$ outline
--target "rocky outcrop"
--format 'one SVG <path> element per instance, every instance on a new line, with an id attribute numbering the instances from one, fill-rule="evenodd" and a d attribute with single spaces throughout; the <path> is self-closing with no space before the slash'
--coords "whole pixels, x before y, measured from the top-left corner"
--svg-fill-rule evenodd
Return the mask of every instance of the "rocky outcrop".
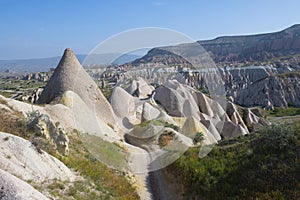
<path id="1" fill-rule="evenodd" d="M 250 131 L 254 131 L 263 126 L 268 125 L 269 125 L 269 122 L 263 118 L 259 117 L 252 112 L 249 108 L 246 108 L 244 111 L 244 115 L 243 113 L 245 120 L 245 122 Z"/>
<path id="2" fill-rule="evenodd" d="M 118 118 L 122 121 L 122 123 L 125 127 L 129 127 L 138 122 L 136 121 L 140 122 L 140 117 L 137 116 L 137 112 L 139 105 L 141 109 L 141 105 L 142 106 L 138 98 L 132 96 L 122 88 L 120 87 L 115 87 L 112 93 L 110 100 L 111 105 L 116 116 Z"/>
<path id="3" fill-rule="evenodd" d="M 142 117 L 142 122 L 152 120 L 158 118 L 161 112 L 156 108 L 150 104 L 146 102 L 143 104 Z"/>
<path id="4" fill-rule="evenodd" d="M 11 98 L 27 102 L 33 103 L 37 103 L 38 100 L 43 90 L 43 88 L 39 88 L 35 89 L 31 94 L 18 94 Z"/>
<path id="5" fill-rule="evenodd" d="M 29 130 L 33 131 L 36 137 L 42 137 L 48 140 L 54 144 L 58 152 L 62 155 L 68 155 L 69 149 L 69 139 L 66 133 L 63 129 L 59 128 L 58 125 L 53 124 L 48 115 L 38 113 L 40 112 L 38 111 L 34 111 L 28 114 L 28 124 Z"/>
<path id="6" fill-rule="evenodd" d="M 300 88 L 299 90 L 300 76 L 298 71 L 286 71 L 281 75 L 276 68 L 268 66 L 251 66 L 249 67 L 241 67 L 233 68 L 227 67 L 218 69 L 218 73 L 209 73 L 200 70 L 195 73 L 185 75 L 188 84 L 193 87 L 202 89 L 210 87 L 213 90 L 219 87 L 223 87 L 227 97 L 237 104 L 248 107 L 257 106 L 261 106 L 266 109 L 272 109 L 275 107 L 286 107 L 289 105 L 298 106 L 300 105 L 299 98 Z"/>
<path id="7" fill-rule="evenodd" d="M 127 92 L 134 96 L 136 96 L 141 99 L 143 99 L 147 98 L 151 95 L 155 88 L 147 83 L 145 80 L 139 77 L 137 80 L 132 80 L 132 81 L 125 89 Z"/>
<path id="8" fill-rule="evenodd" d="M 274 106 L 281 107 L 286 107 L 289 105 L 300 106 L 300 74 L 296 73 L 290 73 L 292 74 L 287 74 L 275 76 L 270 76 L 253 83 L 243 90 L 239 91 L 236 96 L 236 103 L 246 106 L 261 105 L 268 109 L 273 109 Z"/>
<path id="9" fill-rule="evenodd" d="M 188 117 L 190 118 L 187 118 L 182 127 L 181 132 L 185 135 L 191 138 L 194 138 L 197 133 L 202 133 L 204 136 L 204 144 L 208 145 L 217 143 L 217 140 L 211 132 L 199 121 L 192 117 Z"/>
<path id="10" fill-rule="evenodd" d="M 216 125 L 216 127 L 220 134 L 223 138 L 230 138 L 241 135 L 244 135 L 248 133 L 248 131 L 243 128 L 239 125 L 235 125 L 233 122 L 229 121 L 219 121 Z"/>
<path id="11" fill-rule="evenodd" d="M 242 36 L 234 36 L 220 37 L 213 40 L 203 41 L 197 42 L 202 45 L 211 55 L 215 62 L 219 63 L 224 62 L 243 62 L 260 61 L 288 55 L 296 54 L 300 52 L 300 25 L 297 24 L 282 31 L 271 33 L 254 35 Z"/>
<path id="12" fill-rule="evenodd" d="M 158 87 L 155 91 L 154 95 L 154 99 L 158 104 L 162 105 L 171 116 L 180 117 L 188 117 L 192 116 L 196 118 L 198 120 L 200 119 L 198 114 L 200 110 L 194 109 L 198 107 L 198 106 L 196 101 L 192 94 L 192 88 L 189 88 L 183 85 L 176 81 L 168 81 L 163 85 Z"/>
<path id="13" fill-rule="evenodd" d="M 107 123 L 100 119 L 96 116 L 94 110 L 91 110 L 85 102 L 81 99 L 79 95 L 78 95 L 72 91 L 66 91 L 62 96 L 61 101 L 69 109 L 65 109 L 62 105 L 58 104 L 54 106 L 49 105 L 47 111 L 51 117 L 56 119 L 57 121 L 62 122 L 59 124 L 63 127 L 67 127 L 76 128 L 80 132 L 85 133 L 89 133 L 97 136 L 108 141 L 113 141 L 121 139 L 120 137 L 114 130 L 118 124 L 114 123 Z M 63 110 L 61 107 L 64 108 L 64 116 L 59 115 L 57 114 Z"/>
<path id="14" fill-rule="evenodd" d="M 233 102 L 227 101 L 219 101 L 223 108 L 226 109 L 226 112 L 232 122 L 237 125 L 240 125 L 243 129 L 248 130 L 248 129 L 245 123 L 242 118 L 242 117 L 238 111 L 238 110 L 237 106 L 232 103 Z M 255 116 L 258 118 L 261 118 L 257 116 Z"/>
<path id="15" fill-rule="evenodd" d="M 154 98 L 157 103 L 163 106 L 169 115 L 177 117 L 182 117 L 187 118 L 191 117 L 197 121 L 203 123 L 205 127 L 209 130 L 216 140 L 219 140 L 221 136 L 225 138 L 238 136 L 239 135 L 243 135 L 248 133 L 248 129 L 247 126 L 251 126 L 257 121 L 253 121 L 246 125 L 242 117 L 239 113 L 236 107 L 233 103 L 229 102 L 223 100 L 219 102 L 215 100 L 209 98 L 202 93 L 186 85 L 181 84 L 175 80 L 169 80 L 168 82 L 161 86 L 156 89 L 154 93 Z M 258 119 L 260 118 L 256 116 Z"/>
<path id="16" fill-rule="evenodd" d="M 61 162 L 57 159 L 38 148 L 28 141 L 22 138 L 6 133 L 0 132 L 0 150 L 1 148 L 0 157 L 0 169 L 7 171 L 11 174 L 15 175 L 24 180 L 31 180 L 37 182 L 41 182 L 45 180 L 54 179 L 58 179 L 64 181 L 73 181 L 74 177 L 73 173 Z"/>
<path id="17" fill-rule="evenodd" d="M 51 73 L 47 72 L 35 72 L 37 73 L 32 73 L 25 75 L 27 76 L 22 77 L 23 80 L 34 80 L 44 82 L 48 81 L 50 77 Z"/>
<path id="18" fill-rule="evenodd" d="M 26 199 L 37 200 L 47 200 L 48 198 L 35 189 L 30 185 L 24 181 L 12 175 L 7 172 L 0 169 L 0 186 L 1 184 L 0 193 L 0 198 L 3 200 L 22 200 Z"/>
<path id="19" fill-rule="evenodd" d="M 78 95 L 89 108 L 94 111 L 97 117 L 107 123 L 115 124 L 114 115 L 111 107 L 109 103 L 101 92 L 97 85 L 93 80 L 83 68 L 74 54 L 70 49 L 66 49 L 62 58 L 61 59 L 52 76 L 48 82 L 37 103 L 49 103 L 54 101 L 58 101 L 64 93 L 68 91 L 72 91 Z"/>

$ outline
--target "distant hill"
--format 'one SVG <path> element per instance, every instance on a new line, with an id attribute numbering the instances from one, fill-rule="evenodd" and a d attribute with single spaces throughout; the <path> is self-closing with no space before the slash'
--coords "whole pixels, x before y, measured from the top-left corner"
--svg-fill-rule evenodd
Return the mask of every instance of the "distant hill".
<path id="1" fill-rule="evenodd" d="M 55 57 L 44 58 L 28 59 L 6 60 L 0 60 L 0 71 L 5 71 L 7 70 L 21 72 L 38 72 L 49 71 L 50 68 L 54 68 L 58 65 L 60 58 L 59 56 Z M 125 54 L 116 59 L 113 59 L 120 54 L 116 54 L 110 53 L 112 54 L 98 54 L 90 55 L 89 59 L 88 64 L 95 64 L 100 65 L 111 64 L 111 61 L 114 60 L 112 64 L 121 64 L 132 61 L 140 57 L 140 56 L 132 54 Z M 78 59 L 81 63 L 83 62 L 87 55 L 77 55 Z"/>
<path id="2" fill-rule="evenodd" d="M 197 42 L 200 44 L 210 53 L 212 57 L 217 63 L 226 61 L 229 62 L 240 62 L 263 61 L 269 59 L 290 55 L 299 54 L 300 52 L 300 23 L 278 32 L 263 34 L 240 36 L 230 36 L 220 37 L 213 40 L 199 41 Z"/>
<path id="3" fill-rule="evenodd" d="M 218 67 L 218 74 L 202 72 L 186 75 L 188 84 L 199 89 L 207 88 L 213 84 L 212 80 L 217 84 L 223 84 L 227 97 L 232 99 L 237 104 L 250 107 L 253 106 L 261 106 L 266 109 L 273 109 L 276 107 L 300 106 L 300 101 L 298 101 L 300 94 L 299 86 L 300 78 L 297 71 L 300 70 L 300 25 L 294 25 L 280 32 L 253 35 L 239 36 L 227 36 L 221 37 L 211 40 L 200 41 L 172 46 L 159 47 L 149 50 L 146 55 L 132 62 L 124 64 L 124 69 L 140 69 L 140 67 L 178 66 L 191 68 L 215 67 L 208 55 L 208 53 Z"/>
<path id="4" fill-rule="evenodd" d="M 270 60 L 276 58 L 298 54 L 300 54 L 300 23 L 278 32 L 254 35 L 236 36 L 227 36 L 221 37 L 211 40 L 198 41 L 194 43 L 181 44 L 176 46 L 157 47 L 150 50 L 147 55 L 131 63 L 131 64 L 135 65 L 161 62 L 167 64 L 186 64 L 186 61 L 179 61 L 180 59 L 175 55 L 169 52 L 181 52 L 181 55 L 184 55 L 188 57 L 195 52 L 199 52 L 199 44 L 208 52 L 217 65 L 229 64 L 236 64 Z"/>

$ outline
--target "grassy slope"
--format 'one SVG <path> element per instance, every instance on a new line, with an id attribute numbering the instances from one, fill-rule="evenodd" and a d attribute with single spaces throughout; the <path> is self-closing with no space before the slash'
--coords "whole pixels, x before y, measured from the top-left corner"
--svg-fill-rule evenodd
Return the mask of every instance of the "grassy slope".
<path id="1" fill-rule="evenodd" d="M 274 126 L 262 130 L 258 133 L 225 141 L 214 147 L 207 157 L 200 159 L 198 157 L 198 148 L 193 148 L 187 151 L 180 159 L 170 166 L 166 168 L 165 172 L 170 176 L 177 177 L 178 183 L 183 183 L 186 198 L 199 199 L 300 199 L 300 192 L 299 173 L 300 169 L 299 154 L 300 150 L 299 145 L 300 127 L 298 122 L 293 128 L 285 126 Z"/>
<path id="2" fill-rule="evenodd" d="M 289 107 L 285 109 L 277 107 L 275 107 L 274 110 L 270 111 L 269 116 L 278 117 L 287 116 L 291 116 L 300 115 L 300 108 L 296 107 Z"/>
<path id="3" fill-rule="evenodd" d="M 33 144 L 58 158 L 62 161 L 69 167 L 77 172 L 82 178 L 74 183 L 62 182 L 57 180 L 47 181 L 42 184 L 29 183 L 45 194 L 49 193 L 53 197 L 57 197 L 60 199 L 138 199 L 138 196 L 134 188 L 128 182 L 123 173 L 111 169 L 101 163 L 90 154 L 82 143 L 77 134 L 73 134 L 69 135 L 70 139 L 70 145 L 69 147 L 70 151 L 69 156 L 65 157 L 57 155 L 53 145 L 44 139 L 36 137 L 32 137 L 32 133 L 27 131 L 26 120 L 21 113 L 15 112 L 11 113 L 5 110 L 0 108 L 0 131 L 10 133 L 30 140 Z M 6 104 L 5 101 L 1 101 L 0 104 Z"/>

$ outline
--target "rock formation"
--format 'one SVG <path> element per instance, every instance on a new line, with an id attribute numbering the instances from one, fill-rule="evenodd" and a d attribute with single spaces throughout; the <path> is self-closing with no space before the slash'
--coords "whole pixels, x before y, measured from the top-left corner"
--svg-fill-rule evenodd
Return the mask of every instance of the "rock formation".
<path id="1" fill-rule="evenodd" d="M 37 182 L 41 182 L 45 180 L 53 179 L 57 179 L 65 181 L 73 181 L 74 177 L 73 173 L 61 162 L 57 159 L 42 150 L 36 148 L 33 144 L 26 140 L 22 138 L 6 133 L 0 132 L 0 149 L 2 149 L 0 153 L 0 169 L 4 170 L 24 180 L 31 180 Z"/>
<path id="2" fill-rule="evenodd" d="M 36 137 L 42 137 L 48 140 L 54 144 L 58 152 L 62 155 L 68 155 L 69 149 L 69 139 L 65 131 L 54 124 L 53 123 L 50 119 L 48 115 L 44 114 L 40 114 L 39 111 L 32 111 L 30 116 L 28 116 L 29 120 L 28 125 L 29 129 L 34 132 Z"/>
<path id="3" fill-rule="evenodd" d="M 142 113 L 142 119 L 141 117 L 142 122 L 152 120 L 158 118 L 161 113 L 161 111 L 150 104 L 151 103 L 146 102 L 143 104 Z"/>
<path id="4" fill-rule="evenodd" d="M 236 102 L 241 105 L 247 106 L 258 105 L 262 105 L 268 109 L 272 109 L 274 106 L 286 108 L 289 105 L 296 106 L 300 106 L 300 74 L 296 73 L 289 74 L 274 76 L 270 76 L 253 83 L 243 90 L 239 91 L 236 97 Z"/>
<path id="5" fill-rule="evenodd" d="M 147 83 L 145 80 L 139 77 L 138 78 L 137 80 L 132 80 L 132 81 L 127 88 L 125 88 L 126 91 L 132 95 L 139 97 L 140 99 L 144 99 L 149 97 L 151 95 L 155 88 Z"/>
<path id="6" fill-rule="evenodd" d="M 186 119 L 182 127 L 182 130 L 181 130 L 183 134 L 191 138 L 194 138 L 197 133 L 202 133 L 204 136 L 204 144 L 213 144 L 217 143 L 217 139 L 214 136 L 203 124 L 198 121 L 193 117 L 190 117 Z"/>
<path id="7" fill-rule="evenodd" d="M 220 37 L 213 40 L 203 41 L 198 42 L 210 53 L 215 62 L 219 63 L 224 61 L 231 62 L 239 62 L 260 61 L 274 58 L 283 56 L 296 54 L 300 52 L 300 25 L 298 24 L 278 32 L 263 34 L 243 36 L 234 36 Z"/>
<path id="8" fill-rule="evenodd" d="M 141 64 L 146 65 L 150 63 L 164 63 L 168 65 L 173 65 L 175 64 L 183 66 L 187 66 L 191 64 L 179 55 L 184 55 L 187 57 L 193 53 L 199 51 L 199 47 L 202 46 L 210 55 L 214 61 L 219 65 L 246 63 L 258 61 L 263 61 L 285 56 L 295 55 L 300 53 L 300 25 L 297 24 L 288 28 L 278 32 L 272 33 L 254 35 L 236 36 L 229 36 L 219 37 L 213 40 L 199 41 L 192 43 L 182 44 L 175 46 L 159 47 L 151 49 L 145 56 L 130 63 L 134 66 L 138 66 Z M 182 50 L 183 48 L 185 52 L 177 55 L 173 53 Z M 175 47 L 178 50 L 173 51 Z"/>
<path id="9" fill-rule="evenodd" d="M 130 124 L 136 124 L 137 120 L 140 122 L 137 118 L 137 111 L 139 103 L 139 99 L 135 97 L 132 96 L 122 88 L 120 87 L 115 87 L 113 91 L 110 100 L 111 105 L 115 114 L 122 122 L 125 127 L 130 127 Z"/>
<path id="10" fill-rule="evenodd" d="M 215 100 L 209 98 L 202 93 L 190 87 L 181 84 L 175 80 L 170 80 L 162 86 L 160 86 L 156 89 L 154 93 L 154 98 L 157 103 L 164 107 L 168 114 L 175 117 L 182 117 L 187 118 L 191 117 L 197 121 L 202 123 L 211 132 L 210 134 L 214 136 L 215 140 L 219 140 L 221 136 L 225 138 L 241 135 L 247 134 L 248 130 L 247 126 L 252 126 L 256 123 L 263 125 L 262 120 L 253 120 L 246 123 L 240 115 L 236 107 L 233 103 L 229 102 L 223 100 L 219 102 Z M 260 118 L 256 116 L 256 119 L 260 119 Z"/>
<path id="11" fill-rule="evenodd" d="M 49 199 L 35 189 L 30 185 L 24 181 L 12 175 L 7 172 L 0 169 L 0 183 L 1 187 L 0 192 L 0 198 L 3 200 L 22 200 L 26 199 L 37 200 L 45 200 Z"/>
<path id="12" fill-rule="evenodd" d="M 83 68 L 74 54 L 70 49 L 66 49 L 62 58 L 61 59 L 52 76 L 48 82 L 37 103 L 49 103 L 60 99 L 63 94 L 67 91 L 72 91 L 78 95 L 88 107 L 96 113 L 97 117 L 107 123 L 115 124 L 114 117 L 112 109 L 110 105 L 106 99 L 101 92 L 97 85 L 93 80 Z"/>
<path id="13" fill-rule="evenodd" d="M 168 79 L 173 78 L 172 74 L 181 73 L 186 79 L 185 81 L 192 87 L 200 89 L 206 89 L 213 83 L 217 86 L 223 85 L 227 97 L 233 99 L 234 103 L 244 106 L 261 106 L 266 109 L 272 109 L 275 107 L 300 106 L 299 85 L 300 80 L 299 75 L 287 78 L 277 74 L 290 74 L 300 69 L 300 60 L 298 55 L 300 52 L 300 25 L 298 24 L 278 32 L 264 34 L 241 36 L 230 36 L 220 37 L 213 40 L 201 41 L 173 46 L 169 46 L 153 48 L 143 57 L 127 64 L 123 67 L 130 69 L 124 76 L 147 77 L 156 83 L 162 84 Z M 207 73 L 209 68 L 215 68 L 215 66 L 204 64 L 199 60 L 207 57 L 207 53 L 202 51 L 202 47 L 206 50 L 214 61 L 220 68 L 217 69 L 217 73 Z M 194 63 L 194 54 L 197 54 L 198 62 Z M 189 73 L 195 69 L 196 73 Z M 160 69 L 155 68 L 161 65 Z"/>

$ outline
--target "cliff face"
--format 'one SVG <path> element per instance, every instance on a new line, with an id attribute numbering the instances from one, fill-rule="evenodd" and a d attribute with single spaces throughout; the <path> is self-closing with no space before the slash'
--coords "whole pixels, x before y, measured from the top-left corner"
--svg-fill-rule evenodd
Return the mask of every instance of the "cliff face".
<path id="1" fill-rule="evenodd" d="M 279 57 L 296 54 L 300 53 L 300 25 L 295 25 L 291 27 L 279 32 L 265 34 L 242 36 L 234 36 L 220 37 L 213 40 L 203 41 L 198 41 L 210 54 L 216 63 L 227 62 L 237 62 L 242 63 L 246 62 L 261 61 L 274 58 Z"/>
<path id="2" fill-rule="evenodd" d="M 300 74 L 295 73 L 291 75 L 284 75 L 270 76 L 253 83 L 243 90 L 240 90 L 237 94 L 235 98 L 235 102 L 241 105 L 247 106 L 258 105 L 262 105 L 268 108 L 272 108 L 272 106 L 282 107 L 286 107 L 289 105 L 300 106 Z"/>
<path id="3" fill-rule="evenodd" d="M 236 36 L 227 36 L 221 37 L 211 40 L 200 41 L 193 43 L 182 44 L 175 46 L 158 47 L 150 50 L 147 55 L 130 63 L 135 66 L 142 64 L 150 63 L 179 64 L 183 66 L 190 66 L 190 63 L 183 58 L 189 57 L 197 51 L 199 57 L 205 55 L 205 52 L 198 49 L 204 48 L 209 53 L 211 57 L 217 65 L 239 64 L 243 64 L 251 62 L 260 62 L 276 58 L 298 54 L 300 53 L 300 24 L 298 24 L 278 32 L 254 35 Z"/>
<path id="4" fill-rule="evenodd" d="M 281 75 L 276 68 L 273 67 L 253 66 L 252 67 L 224 68 L 219 68 L 217 73 L 200 73 L 188 74 L 186 77 L 187 83 L 193 87 L 201 89 L 205 88 L 209 85 L 212 90 L 220 86 L 224 87 L 226 96 L 236 103 L 240 105 L 249 107 L 254 106 L 261 106 L 267 109 L 273 109 L 274 106 L 279 107 L 286 107 L 289 105 L 300 106 L 300 74 L 296 71 L 287 71 L 288 69 Z"/>

